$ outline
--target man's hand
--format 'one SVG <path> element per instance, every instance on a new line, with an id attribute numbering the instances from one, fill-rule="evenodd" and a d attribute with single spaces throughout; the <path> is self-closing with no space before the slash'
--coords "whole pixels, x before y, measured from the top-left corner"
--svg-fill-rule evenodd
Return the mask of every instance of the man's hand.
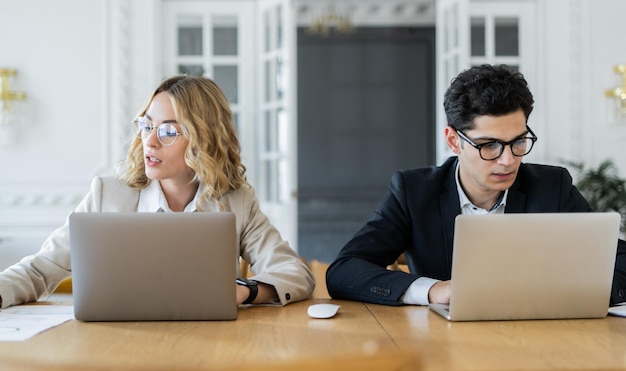
<path id="1" fill-rule="evenodd" d="M 430 289 L 428 293 L 428 297 L 429 303 L 448 304 L 450 301 L 450 295 L 451 289 L 450 285 L 451 281 L 449 280 L 447 281 L 440 281 L 434 284 Z"/>

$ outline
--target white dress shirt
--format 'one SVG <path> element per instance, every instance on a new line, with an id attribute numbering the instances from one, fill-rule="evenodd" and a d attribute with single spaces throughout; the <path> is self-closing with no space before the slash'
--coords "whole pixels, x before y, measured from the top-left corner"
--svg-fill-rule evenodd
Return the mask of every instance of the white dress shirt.
<path id="1" fill-rule="evenodd" d="M 159 182 L 160 181 L 153 181 L 145 188 L 140 191 L 138 206 L 137 212 L 172 212 L 168 204 Z M 196 204 L 198 197 L 199 188 L 192 200 L 185 207 L 183 211 L 186 212 L 193 212 L 197 211 Z"/>

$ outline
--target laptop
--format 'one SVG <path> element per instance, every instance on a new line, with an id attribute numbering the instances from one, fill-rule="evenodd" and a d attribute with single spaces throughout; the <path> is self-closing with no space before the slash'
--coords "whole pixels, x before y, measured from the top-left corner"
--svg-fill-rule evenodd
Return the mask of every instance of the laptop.
<path id="1" fill-rule="evenodd" d="M 607 316 L 613 277 L 620 221 L 620 215 L 615 212 L 600 213 L 538 213 L 487 215 L 460 215 L 456 217 L 451 277 L 451 296 L 449 305 L 429 304 L 430 308 L 451 321 L 509 320 L 545 319 L 598 318 Z"/>
<path id="2" fill-rule="evenodd" d="M 75 318 L 81 321 L 180 321 L 203 320 L 234 320 L 237 315 L 236 290 L 235 286 L 238 249 L 234 214 L 229 212 L 161 213 L 106 213 L 72 213 L 69 217 L 74 313 Z"/>

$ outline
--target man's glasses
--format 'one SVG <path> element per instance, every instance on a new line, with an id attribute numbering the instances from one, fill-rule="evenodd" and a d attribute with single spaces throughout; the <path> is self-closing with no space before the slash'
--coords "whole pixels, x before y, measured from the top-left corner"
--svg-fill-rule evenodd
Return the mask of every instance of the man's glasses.
<path id="1" fill-rule="evenodd" d="M 142 116 L 134 119 L 133 122 L 136 128 L 137 135 L 143 139 L 147 139 L 156 127 L 157 137 L 160 143 L 164 146 L 169 146 L 173 144 L 176 140 L 178 136 L 183 135 L 182 133 L 178 132 L 175 126 L 171 124 L 167 123 L 163 123 L 155 127 L 155 125 L 147 118 Z"/>
<path id="2" fill-rule="evenodd" d="M 519 157 L 526 155 L 530 152 L 534 144 L 538 138 L 527 125 L 528 132 L 526 137 L 516 139 L 508 142 L 498 141 L 492 141 L 480 144 L 477 144 L 466 136 L 462 131 L 455 129 L 458 135 L 464 140 L 479 151 L 479 155 L 483 160 L 490 161 L 495 160 L 501 156 L 506 146 L 510 146 L 513 155 Z"/>

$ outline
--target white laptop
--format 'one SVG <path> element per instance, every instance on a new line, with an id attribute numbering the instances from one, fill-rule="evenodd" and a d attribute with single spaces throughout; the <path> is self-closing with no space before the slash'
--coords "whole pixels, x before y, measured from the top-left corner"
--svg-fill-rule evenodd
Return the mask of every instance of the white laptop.
<path id="1" fill-rule="evenodd" d="M 162 321 L 185 320 L 231 320 L 237 317 L 236 289 L 235 285 L 238 254 L 234 214 L 229 212 L 162 213 L 74 213 L 69 216 L 74 313 L 76 319 L 83 321 Z"/>
<path id="2" fill-rule="evenodd" d="M 615 212 L 602 213 L 561 213 L 481 215 L 460 215 L 456 218 L 453 256 L 452 261 L 450 305 L 431 304 L 430 308 L 451 321 L 508 320 L 572 318 L 598 318 L 607 316 L 613 277 L 620 221 L 620 215 Z"/>

